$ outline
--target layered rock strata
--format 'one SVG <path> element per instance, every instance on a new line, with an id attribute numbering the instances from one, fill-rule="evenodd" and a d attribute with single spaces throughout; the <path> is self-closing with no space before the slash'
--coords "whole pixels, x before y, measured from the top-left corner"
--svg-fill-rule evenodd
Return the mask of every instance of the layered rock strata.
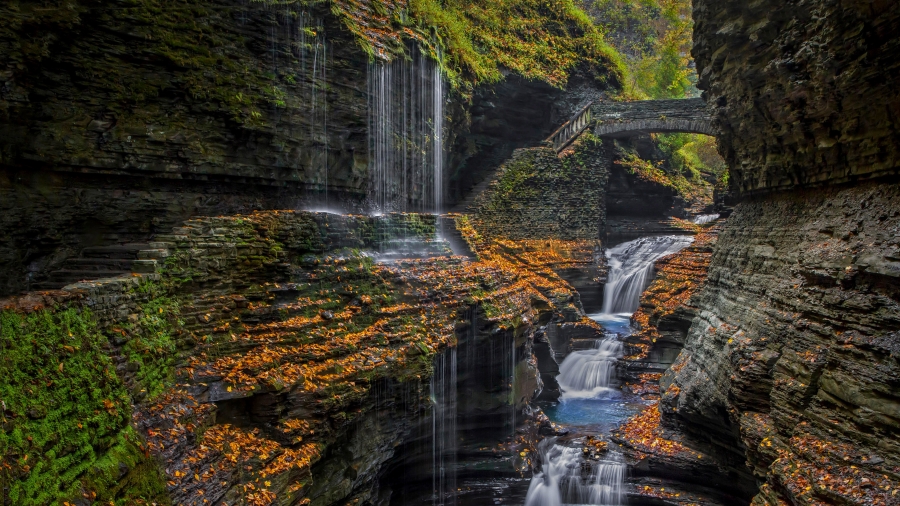
<path id="1" fill-rule="evenodd" d="M 2 385 L 5 435 L 28 433 L 33 439 L 4 436 L 0 480 L 4 500 L 32 504 L 89 497 L 130 502 L 197 504 L 204 500 L 268 504 L 273 500 L 314 504 L 402 501 L 402 490 L 393 491 L 387 472 L 411 462 L 429 477 L 442 472 L 418 459 L 415 447 L 438 445 L 441 462 L 457 459 L 456 423 L 432 430 L 437 416 L 459 421 L 476 448 L 513 436 L 523 408 L 542 389 L 531 345 L 538 327 L 581 316 L 571 289 L 550 271 L 528 271 L 513 258 L 481 249 L 478 262 L 457 258 L 408 261 L 397 267 L 378 265 L 358 250 L 377 251 L 398 241 L 434 239 L 437 217 L 399 214 L 373 218 L 295 212 L 271 212 L 231 217 L 193 219 L 148 246 L 155 256 L 140 265 L 156 273 L 130 275 L 4 300 L 2 338 L 14 358 Z M 90 342 L 96 367 L 105 367 L 102 388 L 71 380 L 82 368 L 66 354 L 85 355 Z M 44 438 L 53 420 L 66 419 L 66 434 L 80 443 L 73 462 L 69 439 Z M 422 497 L 434 493 L 431 480 L 420 479 Z M 83 406 L 71 407 L 60 395 L 83 399 Z M 21 334 L 43 336 L 37 349 Z M 60 482 L 59 490 L 33 485 Z M 28 399 L 11 393 L 31 389 Z"/>
<path id="2" fill-rule="evenodd" d="M 662 378 L 663 409 L 689 431 L 728 448 L 728 441 L 740 441 L 733 449 L 747 457 L 748 464 L 764 485 L 756 500 L 760 505 L 785 500 L 798 505 L 824 501 L 892 503 L 898 483 L 898 448 L 892 442 L 900 427 L 898 419 L 896 332 L 899 324 L 897 237 L 900 227 L 897 185 L 868 184 L 747 199 L 739 205 L 721 234 L 709 270 L 709 280 L 703 291 L 694 298 L 698 311 L 679 359 Z"/>
<path id="3" fill-rule="evenodd" d="M 84 248 L 147 241 L 192 216 L 223 215 L 269 209 L 337 209 L 353 212 L 366 208 L 370 185 L 369 103 L 368 72 L 375 64 L 359 42 L 365 37 L 382 58 L 426 38 L 420 33 L 401 29 L 376 12 L 383 4 L 302 2 L 276 6 L 268 2 L 239 2 L 232 0 L 193 0 L 177 7 L 155 0 L 101 2 L 75 1 L 0 5 L 0 234 L 0 295 L 31 290 Z M 454 93 L 446 108 L 444 189 L 452 202 L 517 147 L 535 144 L 608 85 L 597 78 L 606 63 L 594 62 L 573 69 L 569 90 L 512 74 L 504 81 L 472 90 L 471 98 Z M 423 79 L 406 87 L 425 86 Z M 404 1 L 390 8 L 406 9 Z M 399 122 L 401 110 L 391 112 Z"/>
<path id="4" fill-rule="evenodd" d="M 699 1 L 693 5 L 696 24 L 694 55 L 720 134 L 720 148 L 731 166 L 733 186 L 743 197 L 721 233 L 709 267 L 708 284 L 691 299 L 698 310 L 679 358 L 661 379 L 663 418 L 698 439 L 744 459 L 760 485 L 753 504 L 895 504 L 900 493 L 900 453 L 894 442 L 898 435 L 897 331 L 900 320 L 900 269 L 896 252 L 900 212 L 897 182 L 889 176 L 897 170 L 896 86 L 900 64 L 895 33 L 900 17 L 900 7 L 892 3 L 837 2 L 822 0 L 768 6 Z"/>
<path id="5" fill-rule="evenodd" d="M 720 152 L 730 165 L 733 188 L 745 193 L 769 189 L 786 189 L 801 185 L 850 182 L 894 173 L 900 164 L 898 112 L 900 103 L 895 84 L 900 80 L 900 40 L 895 36 L 900 28 L 900 13 L 895 2 L 884 2 L 820 0 L 746 4 L 705 0 L 693 3 L 695 24 L 693 53 L 699 73 L 699 84 L 712 111 Z"/>
<path id="6" fill-rule="evenodd" d="M 679 252 L 662 258 L 655 263 L 656 277 L 641 296 L 641 305 L 631 318 L 635 331 L 625 340 L 629 345 L 629 352 L 625 358 L 629 369 L 638 373 L 650 372 L 657 373 L 662 372 L 670 366 L 684 345 L 687 333 L 696 314 L 696 307 L 690 299 L 706 282 L 708 268 L 721 225 L 717 224 L 700 232 L 691 244 Z"/>

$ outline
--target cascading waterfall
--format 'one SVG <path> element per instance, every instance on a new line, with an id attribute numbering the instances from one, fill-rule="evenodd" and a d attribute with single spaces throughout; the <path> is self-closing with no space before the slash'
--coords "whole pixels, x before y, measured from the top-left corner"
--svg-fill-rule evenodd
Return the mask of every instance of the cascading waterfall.
<path id="1" fill-rule="evenodd" d="M 621 244 L 610 249 L 607 253 L 610 268 L 607 282 L 604 288 L 604 299 L 602 312 L 606 314 L 625 313 L 632 313 L 638 309 L 640 297 L 651 281 L 655 262 L 664 256 L 678 252 L 692 242 L 693 238 L 689 236 L 655 236 L 642 238 Z"/>
<path id="2" fill-rule="evenodd" d="M 707 214 L 705 215 L 699 215 L 693 218 L 693 223 L 700 225 L 704 225 L 712 222 L 720 218 L 720 214 Z"/>
<path id="3" fill-rule="evenodd" d="M 432 504 L 436 506 L 450 506 L 456 504 L 457 435 L 457 407 L 458 403 L 457 390 L 458 371 L 457 366 L 457 348 L 452 348 L 435 358 L 434 373 L 431 380 L 432 414 Z"/>
<path id="4" fill-rule="evenodd" d="M 370 203 L 372 210 L 378 213 L 410 211 L 429 212 L 440 212 L 443 204 L 444 116 L 445 87 L 440 65 L 417 49 L 412 49 L 411 59 L 402 59 L 389 62 L 376 62 L 369 65 L 368 76 L 369 115 L 368 119 L 370 192 Z"/>
<path id="5" fill-rule="evenodd" d="M 626 466 L 619 455 L 610 451 L 603 459 L 587 459 L 580 448 L 557 445 L 554 440 L 545 440 L 540 444 L 542 470 L 532 478 L 525 506 L 560 506 L 564 504 L 622 505 Z M 608 282 L 604 288 L 603 314 L 593 316 L 595 320 L 602 321 L 605 327 L 626 330 L 625 320 L 638 308 L 640 295 L 650 282 L 656 260 L 666 255 L 677 252 L 692 242 L 693 238 L 686 236 L 643 237 L 620 245 L 607 251 L 610 269 Z M 606 333 L 610 337 L 596 341 L 593 349 L 574 351 L 568 355 L 560 365 L 560 373 L 557 377 L 561 392 L 560 403 L 557 413 L 578 411 L 586 408 L 594 422 L 610 409 L 611 399 L 619 399 L 618 390 L 613 388 L 617 363 L 623 352 L 623 344 L 614 333 Z"/>
<path id="6" fill-rule="evenodd" d="M 617 359 L 622 355 L 623 343 L 614 338 L 597 341 L 594 349 L 573 352 L 568 355 L 560 366 L 560 373 L 557 378 L 562 394 L 561 400 L 598 398 L 605 395 L 609 396 L 614 390 L 610 388 L 614 376 Z"/>
<path id="7" fill-rule="evenodd" d="M 582 448 L 557 445 L 555 437 L 540 442 L 539 449 L 542 466 L 542 471 L 533 477 L 526 499 L 525 506 L 560 506 L 565 504 L 617 506 L 622 504 L 624 494 L 623 488 L 626 466 L 615 453 L 608 455 L 606 460 L 585 460 Z"/>

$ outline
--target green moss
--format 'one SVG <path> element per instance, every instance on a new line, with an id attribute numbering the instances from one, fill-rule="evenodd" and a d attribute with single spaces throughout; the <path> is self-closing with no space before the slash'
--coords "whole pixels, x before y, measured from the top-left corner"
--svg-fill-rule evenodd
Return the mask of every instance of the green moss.
<path id="1" fill-rule="evenodd" d="M 597 77 L 604 79 L 610 74 L 619 83 L 625 70 L 624 59 L 606 40 L 575 0 L 415 0 L 391 2 L 389 6 L 372 0 L 352 2 L 345 0 L 331 0 L 332 10 L 357 37 L 364 49 L 371 54 L 390 52 L 403 53 L 402 40 L 406 38 L 417 40 L 442 64 L 449 79 L 456 86 L 498 81 L 502 79 L 501 68 L 508 68 L 527 78 L 545 81 L 557 87 L 565 86 L 570 72 L 581 63 L 595 68 Z"/>
<path id="2" fill-rule="evenodd" d="M 136 391 L 132 393 L 138 400 L 152 400 L 164 391 L 173 382 L 176 347 L 175 334 L 180 332 L 184 322 L 180 320 L 180 308 L 178 302 L 169 297 L 158 295 L 139 307 L 137 323 L 127 326 L 131 336 L 122 349 L 130 367 L 135 370 Z M 156 285 L 148 283 L 156 295 L 163 290 Z"/>
<path id="3" fill-rule="evenodd" d="M 98 459 L 82 481 L 85 489 L 97 492 L 96 503 L 101 504 L 114 504 L 118 506 L 129 506 L 139 504 L 148 505 L 154 503 L 160 506 L 170 504 L 167 496 L 165 479 L 157 462 L 147 455 L 139 436 L 133 428 L 128 425 L 117 435 L 114 445 L 102 457 Z M 128 473 L 123 476 L 123 469 L 127 469 Z"/>
<path id="4" fill-rule="evenodd" d="M 112 483 L 103 475 L 120 477 L 138 465 L 153 468 L 153 464 L 138 457 L 133 447 L 137 439 L 128 429 L 132 403 L 105 349 L 108 345 L 106 338 L 100 333 L 90 310 L 67 309 L 63 311 L 40 310 L 26 316 L 10 311 L 0 312 L 0 401 L 2 405 L 0 440 L 0 479 L 13 505 L 41 505 L 80 500 L 84 492 L 109 493 L 104 483 Z M 162 484 L 148 474 L 137 496 L 119 497 L 126 504 L 136 504 L 140 498 L 161 502 Z"/>
<path id="5" fill-rule="evenodd" d="M 708 180 L 716 180 L 721 173 L 727 170 L 727 164 L 718 153 L 714 137 L 697 134 L 675 133 L 677 134 L 663 134 L 656 136 L 657 142 L 661 150 L 668 155 L 672 168 L 694 182 L 700 183 L 701 175 L 706 175 Z"/>

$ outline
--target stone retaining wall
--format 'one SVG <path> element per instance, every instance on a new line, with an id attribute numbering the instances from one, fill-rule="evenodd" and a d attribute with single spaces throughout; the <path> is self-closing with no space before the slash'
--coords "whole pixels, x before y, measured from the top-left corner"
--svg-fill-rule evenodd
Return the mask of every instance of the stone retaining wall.
<path id="1" fill-rule="evenodd" d="M 509 160 L 499 169 L 493 182 L 474 202 L 470 208 L 475 225 L 484 233 L 511 239 L 597 240 L 605 226 L 605 198 L 604 193 L 611 157 L 598 139 L 583 137 L 559 157 L 551 146 L 517 150 Z"/>

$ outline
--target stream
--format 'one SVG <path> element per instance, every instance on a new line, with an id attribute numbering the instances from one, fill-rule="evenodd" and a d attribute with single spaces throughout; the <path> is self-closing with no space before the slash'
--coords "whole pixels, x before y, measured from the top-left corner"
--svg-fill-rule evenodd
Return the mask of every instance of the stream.
<path id="1" fill-rule="evenodd" d="M 641 411 L 647 404 L 638 396 L 624 393 L 620 388 L 616 372 L 619 360 L 623 354 L 622 339 L 631 333 L 630 317 L 639 307 L 640 296 L 653 279 L 655 260 L 679 251 L 690 244 L 694 238 L 683 236 L 642 237 L 616 246 L 607 251 L 610 269 L 608 280 L 604 288 L 603 311 L 589 316 L 604 328 L 604 337 L 595 341 L 591 348 L 571 351 L 562 362 L 557 380 L 562 394 L 558 402 L 547 403 L 541 407 L 552 421 L 571 430 L 565 438 L 547 438 L 539 444 L 541 470 L 532 479 L 524 506 L 594 505 L 613 506 L 623 504 L 627 467 L 621 455 L 611 449 L 604 454 L 595 453 L 582 441 L 586 437 L 603 437 L 631 416 Z"/>

